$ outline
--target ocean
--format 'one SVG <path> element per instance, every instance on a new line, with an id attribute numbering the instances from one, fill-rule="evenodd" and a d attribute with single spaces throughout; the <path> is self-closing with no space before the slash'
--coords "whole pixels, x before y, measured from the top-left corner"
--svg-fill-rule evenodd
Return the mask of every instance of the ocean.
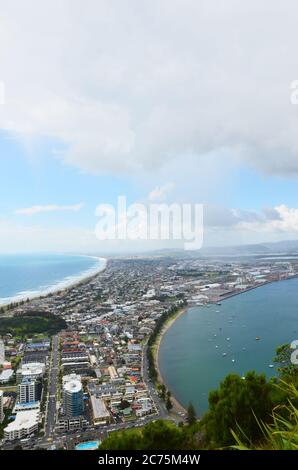
<path id="1" fill-rule="evenodd" d="M 218 387 L 222 379 L 228 374 L 233 372 L 243 376 L 247 371 L 254 370 L 265 373 L 269 377 L 276 374 L 275 365 L 273 361 L 276 349 L 280 344 L 289 343 L 298 338 L 298 278 L 272 283 L 227 299 L 220 306 L 200 307 L 189 308 L 185 314 L 181 315 L 165 334 L 160 345 L 159 362 L 161 373 L 167 385 L 176 398 L 185 406 L 192 402 L 199 416 L 208 409 L 208 395 L 210 391 Z"/>
<path id="2" fill-rule="evenodd" d="M 17 301 L 42 295 L 62 289 L 80 280 L 97 273 L 103 269 L 105 265 L 105 259 L 89 256 L 52 254 L 36 255 L 29 255 L 0 255 L 0 305 L 6 304 L 13 301 Z"/>

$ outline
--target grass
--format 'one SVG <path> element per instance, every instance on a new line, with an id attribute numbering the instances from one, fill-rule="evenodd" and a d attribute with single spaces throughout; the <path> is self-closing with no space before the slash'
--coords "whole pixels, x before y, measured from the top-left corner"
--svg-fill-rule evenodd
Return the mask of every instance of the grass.
<path id="1" fill-rule="evenodd" d="M 67 326 L 65 321 L 60 317 L 52 315 L 42 316 L 44 315 L 23 315 L 25 316 L 3 317 L 1 318 L 0 327 L 0 335 L 5 335 L 9 333 L 15 336 L 20 336 L 22 337 L 26 335 L 37 334 L 45 334 L 54 335 Z"/>

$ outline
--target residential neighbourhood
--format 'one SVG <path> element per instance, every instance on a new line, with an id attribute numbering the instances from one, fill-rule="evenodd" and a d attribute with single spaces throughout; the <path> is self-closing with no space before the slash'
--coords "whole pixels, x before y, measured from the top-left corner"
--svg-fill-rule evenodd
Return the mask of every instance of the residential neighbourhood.
<path id="1" fill-rule="evenodd" d="M 64 291 L 12 306 L 8 315 L 25 316 L 44 313 L 63 319 L 66 327 L 50 336 L 47 332 L 31 334 L 3 334 L 0 343 L 0 405 L 1 445 L 2 449 L 12 449 L 19 445 L 25 448 L 73 448 L 79 443 L 91 438 L 99 440 L 114 430 L 138 426 L 161 417 L 179 422 L 186 418 L 181 411 L 166 405 L 148 374 L 147 343 L 159 319 L 167 313 L 184 308 L 188 305 L 205 305 L 211 303 L 219 303 L 225 298 L 276 280 L 286 279 L 297 275 L 298 267 L 294 262 L 268 260 L 224 262 L 170 257 L 138 257 L 110 259 L 102 272 Z"/>

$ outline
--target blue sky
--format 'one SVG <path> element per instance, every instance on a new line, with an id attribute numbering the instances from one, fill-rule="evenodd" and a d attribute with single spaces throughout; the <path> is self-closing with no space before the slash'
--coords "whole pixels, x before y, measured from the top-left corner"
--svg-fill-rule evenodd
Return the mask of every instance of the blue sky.
<path id="1" fill-rule="evenodd" d="M 0 20 L 0 85 L 2 92 L 0 99 L 0 251 L 85 251 L 126 250 L 126 243 L 99 244 L 94 235 L 96 205 L 104 203 L 116 204 L 118 196 L 125 195 L 128 202 L 204 203 L 205 209 L 205 243 L 211 245 L 250 243 L 298 238 L 297 180 L 298 176 L 298 109 L 291 100 L 291 83 L 297 78 L 293 61 L 298 35 L 295 19 L 298 13 L 298 6 L 272 4 L 270 19 L 264 5 L 255 0 L 244 6 L 229 0 L 221 8 L 215 0 L 186 0 L 185 4 L 164 0 L 162 9 L 148 1 L 125 0 L 116 6 L 107 0 L 91 1 L 87 10 L 81 0 L 46 0 L 40 5 L 33 0 L 18 3 L 17 9 L 10 4 L 3 5 Z M 131 243 L 129 248 L 146 249 L 150 245 Z M 266 18 L 266 36 L 264 32 L 264 14 Z"/>

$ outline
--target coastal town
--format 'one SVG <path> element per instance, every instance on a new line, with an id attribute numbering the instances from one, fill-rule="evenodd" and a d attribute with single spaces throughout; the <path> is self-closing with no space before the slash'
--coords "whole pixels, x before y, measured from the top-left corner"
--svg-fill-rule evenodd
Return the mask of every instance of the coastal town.
<path id="1" fill-rule="evenodd" d="M 64 449 L 97 448 L 102 440 L 112 431 L 140 426 L 163 417 L 178 423 L 186 419 L 185 411 L 162 383 L 162 378 L 158 366 L 158 343 L 169 324 L 188 307 L 219 304 L 227 298 L 272 282 L 298 276 L 298 262 L 291 260 L 256 258 L 249 260 L 219 260 L 166 256 L 111 258 L 101 272 L 66 289 L 40 298 L 24 301 L 1 308 L 0 351 L 0 443 L 1 449 Z"/>

